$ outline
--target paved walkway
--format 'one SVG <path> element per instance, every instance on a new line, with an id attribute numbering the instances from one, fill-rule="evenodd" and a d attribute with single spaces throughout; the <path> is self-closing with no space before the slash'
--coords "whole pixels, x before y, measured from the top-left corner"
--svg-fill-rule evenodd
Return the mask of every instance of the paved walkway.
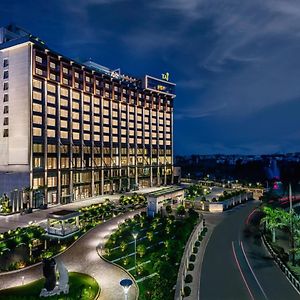
<path id="1" fill-rule="evenodd" d="M 127 218 L 133 217 L 137 213 L 138 213 L 144 209 L 126 213 L 111 219 L 97 226 L 81 238 L 70 248 L 64 253 L 59 255 L 57 259 L 63 261 L 69 271 L 74 271 L 88 274 L 94 277 L 99 283 L 101 287 L 101 293 L 98 299 L 103 300 L 123 300 L 124 298 L 123 290 L 119 284 L 120 280 L 124 278 L 128 278 L 128 274 L 120 268 L 102 260 L 98 254 L 97 249 L 100 245 L 104 245 L 112 232 L 117 228 L 118 223 L 122 222 Z M 22 284 L 23 279 L 25 284 L 26 284 L 43 277 L 41 264 L 28 269 L 22 270 L 7 274 L 0 274 L 0 289 L 2 289 L 17 286 Z M 132 300 L 136 298 L 137 289 L 134 285 L 130 290 L 128 300 Z"/>
<path id="2" fill-rule="evenodd" d="M 18 227 L 24 227 L 28 226 L 30 222 L 34 222 L 43 225 L 46 221 L 47 215 L 56 211 L 63 209 L 75 210 L 94 204 L 102 203 L 107 199 L 114 201 L 118 200 L 122 194 L 115 194 L 113 195 L 105 195 L 92 198 L 76 202 L 63 205 L 58 205 L 50 207 L 45 210 L 36 210 L 30 214 L 20 215 L 19 213 L 8 216 L 0 216 L 0 233 L 6 232 L 6 231 L 15 229 Z M 136 191 L 138 193 L 147 193 L 158 190 L 165 187 L 153 187 L 151 188 L 147 188 Z M 125 194 L 131 194 L 135 192 L 130 192 Z"/>

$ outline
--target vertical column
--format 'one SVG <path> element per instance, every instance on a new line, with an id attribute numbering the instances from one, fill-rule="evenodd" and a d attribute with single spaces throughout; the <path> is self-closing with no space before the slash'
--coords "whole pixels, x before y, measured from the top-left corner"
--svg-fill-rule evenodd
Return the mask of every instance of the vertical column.
<path id="1" fill-rule="evenodd" d="M 104 193 L 104 166 L 105 168 L 104 159 L 104 152 L 103 154 L 104 149 L 104 145 L 103 124 L 103 96 L 101 96 L 100 99 L 100 120 L 101 128 L 100 126 L 101 133 L 100 131 L 101 145 L 101 171 L 100 188 L 100 194 L 103 195 Z M 103 90 L 102 93 L 103 95 Z"/>
<path id="2" fill-rule="evenodd" d="M 29 156 L 29 186 L 30 190 L 29 195 L 29 207 L 33 207 L 33 197 L 32 193 L 33 183 L 33 122 L 32 118 L 33 119 L 32 90 L 33 70 L 34 68 L 35 70 L 35 48 L 34 50 L 32 44 L 30 44 L 29 47 L 29 77 L 30 78 L 29 83 L 29 109 L 30 113 L 29 120 L 29 124 L 28 124 L 30 132 L 29 135 L 29 148 L 30 150 L 28 154 Z M 22 209 L 23 207 L 23 200 L 22 202 Z"/>
<path id="3" fill-rule="evenodd" d="M 61 120 L 60 115 L 61 117 L 61 111 L 60 106 L 61 108 L 60 101 L 61 103 L 60 97 L 61 93 L 60 88 L 60 84 L 58 84 L 57 87 L 57 118 L 56 116 L 57 124 L 57 169 L 57 199 L 58 203 L 61 203 L 61 144 L 62 146 L 61 140 L 60 121 Z"/>

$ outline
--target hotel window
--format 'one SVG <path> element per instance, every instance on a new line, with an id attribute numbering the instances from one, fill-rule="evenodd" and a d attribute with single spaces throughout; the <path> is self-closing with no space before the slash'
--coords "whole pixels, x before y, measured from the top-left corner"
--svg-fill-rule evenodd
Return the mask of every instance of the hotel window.
<path id="1" fill-rule="evenodd" d="M 72 106 L 73 109 L 75 109 L 79 110 L 80 109 L 80 105 L 79 102 L 77 102 L 73 101 Z"/>
<path id="2" fill-rule="evenodd" d="M 72 124 L 72 128 L 78 130 L 79 130 L 80 126 L 80 124 L 76 122 L 73 122 Z"/>
<path id="3" fill-rule="evenodd" d="M 64 139 L 68 139 L 68 131 L 61 131 L 61 138 Z"/>
<path id="4" fill-rule="evenodd" d="M 63 72 L 64 74 L 68 74 L 68 69 L 64 67 L 63 68 Z"/>
<path id="5" fill-rule="evenodd" d="M 56 115 L 56 109 L 57 108 L 48 106 L 47 109 L 47 114 L 54 115 Z"/>
<path id="6" fill-rule="evenodd" d="M 42 64 L 43 62 L 43 61 L 42 57 L 38 56 L 37 55 L 35 59 L 36 61 L 37 62 Z"/>
<path id="7" fill-rule="evenodd" d="M 90 77 L 86 76 L 86 82 L 90 82 L 90 80 L 91 82 Z"/>
<path id="8" fill-rule="evenodd" d="M 42 123 L 42 117 L 40 116 L 33 115 L 33 123 L 36 124 L 41 125 Z"/>
<path id="9" fill-rule="evenodd" d="M 9 133 L 8 129 L 4 129 L 3 133 L 3 137 L 8 137 Z"/>
<path id="10" fill-rule="evenodd" d="M 56 102 L 56 98 L 55 97 L 51 95 L 47 95 L 47 102 L 50 103 L 55 104 Z"/>
<path id="11" fill-rule="evenodd" d="M 9 97 L 8 94 L 4 94 L 3 101 L 4 102 L 8 102 Z"/>
<path id="12" fill-rule="evenodd" d="M 65 120 L 61 120 L 60 123 L 61 128 L 68 128 L 68 121 Z"/>
<path id="13" fill-rule="evenodd" d="M 51 129 L 48 129 L 47 132 L 47 136 L 50 138 L 54 138 L 55 136 L 55 130 Z"/>
<path id="14" fill-rule="evenodd" d="M 90 115 L 86 114 L 84 114 L 84 119 L 83 117 L 84 121 L 90 121 Z"/>
<path id="15" fill-rule="evenodd" d="M 50 74 L 50 79 L 54 81 L 56 81 L 56 75 L 51 73 Z"/>
<path id="16" fill-rule="evenodd" d="M 36 168 L 42 168 L 43 166 L 43 158 L 41 157 L 34 157 L 33 160 L 33 167 Z"/>
<path id="17" fill-rule="evenodd" d="M 74 76 L 75 78 L 79 78 L 79 73 L 78 72 L 74 72 Z"/>
<path id="18" fill-rule="evenodd" d="M 7 117 L 5 117 L 3 121 L 3 125 L 5 126 L 9 124 L 9 118 Z"/>
<path id="19" fill-rule="evenodd" d="M 37 68 L 36 67 L 35 73 L 39 75 L 43 76 L 43 71 L 41 69 Z"/>
<path id="20" fill-rule="evenodd" d="M 56 145 L 50 144 L 48 144 L 47 148 L 47 152 L 50 153 L 56 153 Z"/>
<path id="21" fill-rule="evenodd" d="M 69 158 L 67 157 L 62 157 L 61 160 L 61 167 L 64 168 L 68 168 L 69 166 Z M 68 174 L 64 174 L 62 175 L 66 175 Z"/>
<path id="22" fill-rule="evenodd" d="M 94 113 L 99 114 L 100 114 L 100 108 L 98 107 L 94 107 Z"/>
<path id="23" fill-rule="evenodd" d="M 72 114 L 72 118 L 78 120 L 79 120 L 79 113 L 77 112 L 73 112 Z"/>
<path id="24" fill-rule="evenodd" d="M 38 153 L 42 153 L 43 151 L 43 145 L 41 144 L 33 144 L 33 152 Z"/>
<path id="25" fill-rule="evenodd" d="M 73 132 L 73 139 L 75 140 L 79 140 L 80 138 L 80 134 L 77 132 Z"/>
<path id="26" fill-rule="evenodd" d="M 33 87 L 35 88 L 42 89 L 42 81 L 34 79 L 33 80 Z"/>
<path id="27" fill-rule="evenodd" d="M 73 99 L 80 100 L 80 93 L 78 92 L 73 91 L 72 95 Z"/>
<path id="28" fill-rule="evenodd" d="M 84 134 L 84 140 L 90 140 L 90 134 Z"/>
<path id="29" fill-rule="evenodd" d="M 86 104 L 84 104 L 84 110 L 85 112 L 89 112 L 90 110 L 90 106 Z"/>
<path id="30" fill-rule="evenodd" d="M 69 114 L 68 110 L 62 109 L 61 110 L 60 115 L 62 116 L 60 117 L 64 117 L 67 118 Z"/>
<path id="31" fill-rule="evenodd" d="M 56 68 L 56 64 L 54 62 L 50 62 L 50 68 L 55 69 Z"/>
<path id="32" fill-rule="evenodd" d="M 94 122 L 96 123 L 100 123 L 100 117 L 98 116 L 94 116 Z"/>
<path id="33" fill-rule="evenodd" d="M 100 133 L 100 126 L 98 125 L 94 125 L 94 132 L 96 133 Z"/>
<path id="34" fill-rule="evenodd" d="M 4 106 L 3 113 L 6 114 L 9 112 L 9 107 L 8 106 Z"/>
<path id="35" fill-rule="evenodd" d="M 56 93 L 56 86 L 52 84 L 49 84 L 48 82 L 47 87 L 48 92 L 55 93 Z"/>
<path id="36" fill-rule="evenodd" d="M 84 95 L 84 102 L 90 103 L 91 99 L 91 97 L 87 95 Z"/>
<path id="37" fill-rule="evenodd" d="M 8 79 L 9 75 L 8 71 L 6 71 L 8 70 L 4 71 L 3 75 L 3 79 Z"/>
<path id="38" fill-rule="evenodd" d="M 84 124 L 84 130 L 86 131 L 90 131 L 90 125 L 88 124 Z"/>
<path id="39" fill-rule="evenodd" d="M 56 126 L 56 120 L 52 118 L 48 118 L 47 123 L 48 126 Z"/>
<path id="40" fill-rule="evenodd" d="M 8 90 L 9 84 L 8 86 L 8 82 L 5 82 L 3 86 L 3 90 Z"/>
<path id="41" fill-rule="evenodd" d="M 41 136 L 42 135 L 42 131 L 41 128 L 33 127 L 33 136 Z"/>
<path id="42" fill-rule="evenodd" d="M 41 101 L 42 99 L 42 94 L 39 92 L 33 91 L 33 98 L 34 100 L 38 100 Z"/>
<path id="43" fill-rule="evenodd" d="M 61 98 L 61 103 L 60 101 L 61 106 L 63 106 L 67 107 L 68 105 L 68 100 L 64 99 Z"/>
<path id="44" fill-rule="evenodd" d="M 48 177 L 48 182 L 47 186 L 50 187 L 56 187 L 57 185 L 57 177 Z"/>
<path id="45" fill-rule="evenodd" d="M 4 59 L 3 62 L 3 67 L 5 67 L 3 68 L 8 67 L 9 63 L 8 59 Z"/>

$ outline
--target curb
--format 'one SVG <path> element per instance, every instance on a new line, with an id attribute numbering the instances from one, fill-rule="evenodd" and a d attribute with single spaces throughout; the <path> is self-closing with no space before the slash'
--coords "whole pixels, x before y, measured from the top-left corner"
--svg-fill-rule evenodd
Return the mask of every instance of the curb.
<path id="1" fill-rule="evenodd" d="M 119 265 L 115 263 L 110 261 L 103 257 L 99 251 L 99 247 L 97 247 L 96 250 L 98 254 L 99 257 L 106 262 L 110 264 L 115 266 L 115 267 L 119 268 L 125 272 L 126 273 L 127 273 L 130 278 L 131 278 L 135 285 L 137 291 L 136 295 L 135 300 L 138 300 L 139 296 L 139 288 L 137 283 L 135 279 L 131 274 L 131 273 L 126 270 L 126 269 Z M 97 299 L 96 297 L 95 299 Z"/>
<path id="2" fill-rule="evenodd" d="M 263 242 L 264 245 L 270 254 L 274 259 L 277 265 L 282 271 L 285 275 L 286 277 L 292 285 L 297 291 L 299 294 L 300 292 L 300 283 L 298 279 L 294 276 L 285 264 L 277 255 L 274 251 L 272 247 L 266 239 L 264 233 L 261 238 Z"/>

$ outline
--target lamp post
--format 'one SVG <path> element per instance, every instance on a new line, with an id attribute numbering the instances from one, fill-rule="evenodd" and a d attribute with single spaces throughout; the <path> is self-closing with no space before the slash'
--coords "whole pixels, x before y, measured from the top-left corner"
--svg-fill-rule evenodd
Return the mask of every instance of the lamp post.
<path id="1" fill-rule="evenodd" d="M 136 243 L 138 234 L 137 233 L 133 233 L 132 235 L 134 239 L 135 245 L 135 249 L 134 254 L 135 258 L 134 262 L 135 260 L 135 276 L 137 274 L 136 267 Z"/>
<path id="2" fill-rule="evenodd" d="M 134 282 L 130 279 L 124 278 L 126 279 L 122 279 L 120 282 L 120 286 L 121 285 L 124 291 L 124 294 L 125 298 L 123 299 L 127 300 L 128 298 L 128 293 L 130 288 L 133 283 Z"/>

